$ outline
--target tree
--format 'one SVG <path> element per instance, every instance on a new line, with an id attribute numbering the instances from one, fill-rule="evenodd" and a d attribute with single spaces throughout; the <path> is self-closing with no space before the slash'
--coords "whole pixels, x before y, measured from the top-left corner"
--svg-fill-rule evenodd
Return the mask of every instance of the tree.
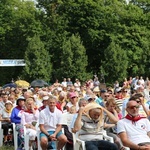
<path id="1" fill-rule="evenodd" d="M 87 73 L 86 68 L 88 64 L 87 59 L 86 51 L 83 45 L 82 44 L 81 40 L 79 35 L 73 35 L 67 39 L 64 39 L 62 46 L 62 51 L 61 55 L 60 60 L 59 59 L 60 64 L 59 68 L 56 68 L 55 71 L 55 75 L 59 76 L 59 78 L 63 77 L 67 77 L 74 78 L 72 79 L 78 78 L 82 81 L 84 81 L 91 76 Z"/>
<path id="2" fill-rule="evenodd" d="M 26 65 L 23 72 L 22 76 L 25 76 L 30 81 L 34 80 L 35 79 L 42 79 L 48 82 L 50 81 L 51 73 L 52 69 L 52 65 L 50 60 L 50 56 L 48 52 L 45 50 L 43 42 L 41 41 L 39 36 L 37 35 L 34 36 L 34 37 L 30 39 L 28 45 L 27 49 L 25 53 L 25 59 Z"/>
<path id="3" fill-rule="evenodd" d="M 123 78 L 127 77 L 127 71 L 126 71 L 128 67 L 128 58 L 125 50 L 124 50 L 117 44 L 116 43 L 115 38 L 113 38 L 111 43 L 106 49 L 104 52 L 104 57 L 105 55 L 103 63 L 101 67 L 104 72 L 105 70 L 104 74 L 106 75 L 106 82 L 113 83 L 115 80 L 122 81 Z"/>
<path id="4" fill-rule="evenodd" d="M 28 43 L 27 38 L 33 37 L 35 35 L 33 34 L 38 34 L 43 32 L 41 26 L 41 24 L 38 17 L 40 12 L 36 9 L 34 4 L 33 1 L 10 0 L 0 0 L 0 51 L 0 59 L 23 59 L 27 46 Z M 0 76 L 3 82 L 10 82 L 11 78 L 14 78 L 14 81 L 19 75 L 20 77 L 23 67 L 6 67 L 4 68 L 0 68 L 0 72 L 3 72 Z"/>

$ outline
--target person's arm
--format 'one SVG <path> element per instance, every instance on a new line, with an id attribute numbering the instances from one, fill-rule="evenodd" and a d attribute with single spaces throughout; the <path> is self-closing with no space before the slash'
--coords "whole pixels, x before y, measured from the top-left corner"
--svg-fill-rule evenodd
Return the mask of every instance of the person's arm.
<path id="1" fill-rule="evenodd" d="M 117 119 L 112 113 L 107 110 L 108 109 L 103 108 L 104 112 L 106 113 L 109 118 L 111 122 L 112 123 L 116 124 L 119 120 L 117 116 Z"/>
<path id="2" fill-rule="evenodd" d="M 84 110 L 82 107 L 80 107 L 77 118 L 74 124 L 74 132 L 76 132 L 80 130 L 82 126 L 81 123 L 82 114 Z"/>
<path id="3" fill-rule="evenodd" d="M 146 108 L 144 102 L 144 98 L 142 98 L 140 99 L 141 103 L 141 104 L 143 108 L 143 109 L 147 116 L 148 118 L 150 115 L 150 111 L 146 109 L 148 108 Z"/>
<path id="4" fill-rule="evenodd" d="M 107 128 L 115 127 L 117 125 L 113 124 L 110 124 L 104 123 L 104 128 L 108 129 Z"/>
<path id="5" fill-rule="evenodd" d="M 50 136 L 48 132 L 47 131 L 46 129 L 45 131 L 44 124 L 40 124 L 39 127 L 40 127 L 40 131 L 46 135 L 48 138 Z"/>
<path id="6" fill-rule="evenodd" d="M 150 138 L 150 130 L 147 134 Z"/>
<path id="7" fill-rule="evenodd" d="M 50 135 L 50 139 L 53 141 L 57 140 L 56 139 L 56 135 L 61 131 L 62 127 L 62 125 L 61 124 L 57 124 L 54 134 Z"/>
<path id="8" fill-rule="evenodd" d="M 21 118 L 19 119 L 20 118 L 16 115 L 17 111 L 16 113 L 17 109 L 15 107 L 12 111 L 11 116 L 10 118 L 11 122 L 17 124 L 15 123 L 20 123 L 21 122 Z"/>
<path id="9" fill-rule="evenodd" d="M 122 132 L 118 134 L 124 146 L 137 150 L 150 150 L 150 146 L 148 145 L 140 146 L 136 144 L 135 144 L 129 140 L 129 138 L 127 136 L 126 132 Z"/>
<path id="10" fill-rule="evenodd" d="M 118 114 L 116 110 L 117 109 L 113 109 L 113 113 L 115 117 L 119 120 Z"/>

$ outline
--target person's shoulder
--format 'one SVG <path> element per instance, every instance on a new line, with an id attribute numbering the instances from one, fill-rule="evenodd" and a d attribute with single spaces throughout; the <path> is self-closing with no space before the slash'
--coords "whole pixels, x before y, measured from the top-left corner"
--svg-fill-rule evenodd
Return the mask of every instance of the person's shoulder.
<path id="1" fill-rule="evenodd" d="M 46 112 L 46 108 L 45 108 L 40 111 L 38 112 L 41 114 L 45 114 Z"/>
<path id="2" fill-rule="evenodd" d="M 122 123 L 126 122 L 127 119 L 124 117 L 120 119 L 117 123 Z"/>
<path id="3" fill-rule="evenodd" d="M 86 115 L 82 115 L 81 119 L 82 117 L 82 121 L 90 123 L 91 122 L 93 121 L 88 117 Z"/>
<path id="4" fill-rule="evenodd" d="M 57 108 L 55 109 L 55 113 L 60 114 L 62 114 L 62 111 Z"/>

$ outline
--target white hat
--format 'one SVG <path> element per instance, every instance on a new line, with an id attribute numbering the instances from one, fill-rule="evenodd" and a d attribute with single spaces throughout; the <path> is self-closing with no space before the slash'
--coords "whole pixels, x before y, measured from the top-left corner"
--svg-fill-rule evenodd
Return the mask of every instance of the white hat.
<path id="1" fill-rule="evenodd" d="M 43 99 L 43 101 L 46 100 L 50 99 L 49 98 L 49 96 L 44 96 Z"/>
<path id="2" fill-rule="evenodd" d="M 9 104 L 13 105 L 11 101 L 9 100 L 7 100 L 5 104 L 5 105 L 8 104 Z"/>
<path id="3" fill-rule="evenodd" d="M 88 101 L 89 99 L 93 99 L 92 96 L 88 95 L 87 95 L 83 98 Z"/>
<path id="4" fill-rule="evenodd" d="M 116 93 L 120 92 L 122 89 L 123 88 L 119 87 L 115 89 Z"/>

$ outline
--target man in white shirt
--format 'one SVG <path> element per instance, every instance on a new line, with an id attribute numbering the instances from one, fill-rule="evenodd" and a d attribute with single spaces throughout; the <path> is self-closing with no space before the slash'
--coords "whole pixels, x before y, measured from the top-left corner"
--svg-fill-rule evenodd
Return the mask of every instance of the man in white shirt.
<path id="1" fill-rule="evenodd" d="M 139 102 L 138 104 L 135 100 L 131 100 L 127 103 L 127 107 L 126 110 L 128 114 L 123 119 L 118 121 L 117 126 L 117 132 L 124 146 L 131 148 L 129 149 L 132 150 L 150 150 L 150 123 L 148 119 L 139 115 Z"/>
<path id="2" fill-rule="evenodd" d="M 67 87 L 67 83 L 66 78 L 64 78 L 62 83 L 61 83 L 63 87 Z"/>
<path id="3" fill-rule="evenodd" d="M 8 95 L 5 93 L 4 93 L 0 96 L 2 97 L 2 101 L 0 103 L 0 110 L 3 110 L 5 107 L 5 103 L 6 103 L 8 99 Z"/>
<path id="4" fill-rule="evenodd" d="M 51 145 L 50 143 L 51 149 L 56 150 L 61 150 L 66 143 L 67 141 L 67 137 L 63 134 L 61 130 L 62 128 L 62 113 L 61 111 L 57 109 L 56 105 L 57 99 L 55 97 L 51 96 L 49 96 L 48 102 L 48 106 L 40 112 L 39 120 L 40 130 L 41 130 L 40 137 L 41 144 L 42 150 L 47 150 L 48 145 L 48 141 L 51 141 Z M 56 149 L 55 142 L 53 142 L 57 140 L 59 141 L 58 146 Z"/>

